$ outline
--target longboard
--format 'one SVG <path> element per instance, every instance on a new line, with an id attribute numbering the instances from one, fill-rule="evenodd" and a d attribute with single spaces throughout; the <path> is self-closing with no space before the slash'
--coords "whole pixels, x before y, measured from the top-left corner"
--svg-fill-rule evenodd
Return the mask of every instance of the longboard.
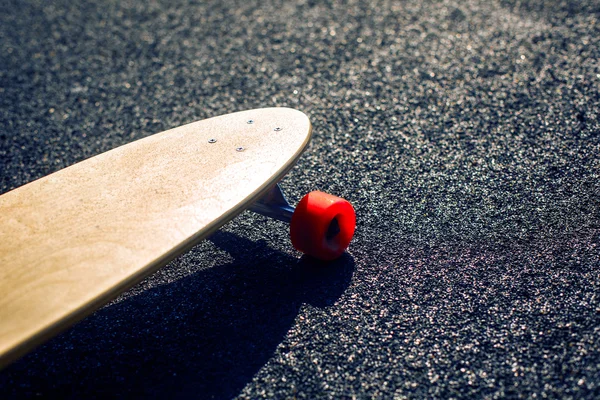
<path id="1" fill-rule="evenodd" d="M 292 241 L 296 248 L 308 254 L 325 259 L 335 258 L 343 252 L 352 238 L 355 220 L 353 208 L 342 199 L 316 192 L 306 195 L 295 210 L 290 207 L 276 184 L 293 166 L 309 143 L 312 130 L 308 117 L 300 111 L 286 108 L 266 108 L 239 112 L 192 123 L 147 137 L 83 161 L 6 193 L 0 196 L 0 369 L 34 347 L 87 315 L 200 241 L 247 208 L 290 222 Z"/>

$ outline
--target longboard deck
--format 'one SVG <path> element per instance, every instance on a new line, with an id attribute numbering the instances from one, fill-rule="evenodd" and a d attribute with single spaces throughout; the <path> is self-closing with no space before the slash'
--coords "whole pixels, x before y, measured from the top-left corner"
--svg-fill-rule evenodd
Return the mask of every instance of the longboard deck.
<path id="1" fill-rule="evenodd" d="M 0 369 L 38 344 L 87 315 L 206 237 L 258 199 L 292 167 L 311 139 L 311 125 L 306 115 L 296 110 L 284 108 L 268 108 L 240 112 L 203 120 L 147 137 L 91 158 L 30 183 L 0 196 L 0 341 Z"/>

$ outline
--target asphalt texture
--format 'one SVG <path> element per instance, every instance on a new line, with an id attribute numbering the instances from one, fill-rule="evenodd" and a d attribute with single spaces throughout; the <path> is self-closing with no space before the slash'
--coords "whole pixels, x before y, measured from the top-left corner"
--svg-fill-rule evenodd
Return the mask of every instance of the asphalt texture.
<path id="1" fill-rule="evenodd" d="M 600 386 L 600 2 L 510 0 L 382 1 L 87 1 L 46 1 L 2 0 L 0 8 L 0 192 L 4 192 L 89 157 L 165 129 L 217 115 L 258 107 L 287 106 L 307 112 L 316 130 L 311 146 L 282 184 L 292 202 L 314 188 L 342 196 L 354 203 L 358 220 L 356 236 L 347 254 L 333 264 L 321 264 L 293 250 L 285 224 L 245 212 L 199 245 L 72 328 L 0 372 L 0 397 L 119 398 L 498 398 L 599 398 Z"/>

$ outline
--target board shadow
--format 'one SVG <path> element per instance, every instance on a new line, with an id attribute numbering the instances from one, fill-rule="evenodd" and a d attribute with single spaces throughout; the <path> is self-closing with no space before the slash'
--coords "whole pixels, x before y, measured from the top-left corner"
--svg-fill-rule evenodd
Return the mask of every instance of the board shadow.
<path id="1" fill-rule="evenodd" d="M 96 398 L 100 397 L 203 398 L 220 399 L 234 397 L 269 360 L 292 326 L 302 306 L 307 303 L 317 307 L 326 307 L 333 304 L 349 285 L 354 268 L 354 260 L 347 254 L 327 266 L 309 257 L 297 259 L 269 248 L 264 241 L 253 242 L 230 233 L 217 232 L 209 240 L 232 257 L 233 261 L 200 271 L 166 284 L 151 288 L 105 307 L 0 373 L 0 386 L 9 397 Z"/>

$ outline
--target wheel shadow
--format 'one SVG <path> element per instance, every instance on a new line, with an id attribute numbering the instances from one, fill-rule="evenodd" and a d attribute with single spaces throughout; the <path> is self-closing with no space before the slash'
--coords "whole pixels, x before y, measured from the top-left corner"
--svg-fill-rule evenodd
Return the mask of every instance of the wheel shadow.
<path id="1" fill-rule="evenodd" d="M 74 327 L 0 373 L 0 385 L 10 397 L 95 398 L 99 397 L 204 398 L 218 399 L 235 397 L 271 357 L 292 326 L 303 304 L 308 303 L 317 307 L 325 307 L 334 303 L 349 285 L 354 269 L 354 260 L 347 254 L 327 266 L 309 257 L 297 259 L 271 249 L 263 241 L 253 242 L 230 233 L 217 232 L 209 240 L 232 257 L 233 261 L 203 270 L 170 283 L 149 289 L 103 308 Z"/>

